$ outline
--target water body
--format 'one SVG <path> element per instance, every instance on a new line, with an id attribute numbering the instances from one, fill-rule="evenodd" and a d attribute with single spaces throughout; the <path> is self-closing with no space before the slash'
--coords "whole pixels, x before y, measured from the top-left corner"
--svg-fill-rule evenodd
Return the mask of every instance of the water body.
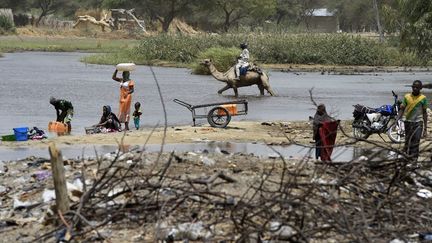
<path id="1" fill-rule="evenodd" d="M 267 157 L 276 157 L 282 156 L 288 159 L 300 159 L 305 158 L 309 159 L 314 158 L 315 150 L 310 148 L 296 145 L 284 146 L 268 146 L 263 144 L 220 142 L 208 142 L 204 143 L 176 144 L 168 144 L 164 146 L 164 151 L 191 152 L 201 153 L 205 152 L 212 153 L 219 153 L 223 150 L 232 154 L 235 153 L 252 154 L 256 156 Z M 114 145 L 76 145 L 72 146 L 58 146 L 62 153 L 66 158 L 76 159 L 83 157 L 96 157 L 95 150 L 99 156 L 115 151 L 119 148 Z M 391 157 L 391 152 L 384 150 L 379 150 L 378 156 L 374 150 L 366 149 L 355 147 L 335 147 L 332 156 L 332 160 L 338 162 L 347 162 L 358 158 L 362 156 L 375 154 L 375 159 L 385 159 Z M 30 156 L 49 158 L 49 153 L 47 148 L 31 148 L 27 147 L 15 148 L 8 148 L 0 147 L 1 160 L 8 161 L 24 159 Z M 160 152 L 160 145 L 147 145 L 144 149 L 149 152 Z M 137 149 L 142 150 L 143 146 L 133 146 L 129 148 L 133 151 Z"/>
<path id="2" fill-rule="evenodd" d="M 75 116 L 72 122 L 73 134 L 84 134 L 84 127 L 92 125 L 99 121 L 103 105 L 111 105 L 114 111 L 118 110 L 119 87 L 117 82 L 110 79 L 115 67 L 110 65 L 91 65 L 79 62 L 80 58 L 90 54 L 80 53 L 24 52 L 20 53 L 7 53 L 0 61 L 0 70 L 2 74 L 0 81 L 0 135 L 12 133 L 12 128 L 24 126 L 31 127 L 36 126 L 45 130 L 49 121 L 55 119 L 55 111 L 49 103 L 49 96 L 71 100 L 75 108 Z M 327 104 L 329 112 L 340 119 L 350 119 L 352 115 L 352 105 L 359 103 L 374 107 L 393 102 L 391 92 L 393 90 L 401 95 L 411 90 L 408 86 L 416 79 L 429 81 L 431 73 L 374 73 L 358 75 L 322 75 L 318 73 L 291 73 L 270 71 L 270 82 L 278 96 L 274 97 L 267 96 L 261 97 L 256 86 L 239 89 L 240 99 L 247 99 L 249 103 L 249 113 L 245 116 L 234 117 L 233 120 L 265 121 L 286 120 L 305 120 L 314 113 L 314 108 L 310 100 L 308 90 L 312 88 L 316 102 Z M 174 97 L 194 105 L 234 100 L 233 91 L 229 90 L 218 96 L 217 91 L 225 85 L 210 76 L 191 75 L 189 69 L 179 68 L 153 67 L 161 89 L 167 112 L 169 126 L 192 124 L 191 113 L 185 108 L 173 102 Z M 143 114 L 141 123 L 146 127 L 151 127 L 157 124 L 163 124 L 164 118 L 161 100 L 149 66 L 139 66 L 130 76 L 136 83 L 133 102 L 139 101 L 142 105 Z M 431 90 L 424 90 L 428 97 L 432 96 Z M 207 123 L 207 120 L 200 120 L 199 123 Z"/>

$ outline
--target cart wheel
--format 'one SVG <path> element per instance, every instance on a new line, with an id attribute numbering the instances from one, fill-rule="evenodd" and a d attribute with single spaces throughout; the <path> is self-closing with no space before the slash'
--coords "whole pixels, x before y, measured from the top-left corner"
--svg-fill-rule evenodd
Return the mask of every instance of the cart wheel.
<path id="1" fill-rule="evenodd" d="M 225 128 L 229 123 L 231 119 L 231 116 L 226 108 L 222 107 L 213 107 L 209 112 L 207 117 L 208 121 L 209 124 L 213 127 L 221 128 Z"/>

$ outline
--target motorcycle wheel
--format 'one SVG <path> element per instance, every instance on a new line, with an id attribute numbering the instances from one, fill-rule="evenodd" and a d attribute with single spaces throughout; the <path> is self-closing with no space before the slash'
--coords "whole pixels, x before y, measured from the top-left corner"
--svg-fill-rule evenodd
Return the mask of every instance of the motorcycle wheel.
<path id="1" fill-rule="evenodd" d="M 403 143 L 405 140 L 405 131 L 403 125 L 403 123 L 395 121 L 390 127 L 387 132 L 387 134 L 390 140 L 394 143 Z"/>
<path id="2" fill-rule="evenodd" d="M 355 138 L 362 139 L 367 139 L 370 135 L 369 131 L 368 133 L 364 128 L 356 127 L 363 125 L 363 121 L 361 120 L 356 120 L 358 121 L 353 121 L 353 126 L 352 124 L 353 131 L 353 135 Z"/>

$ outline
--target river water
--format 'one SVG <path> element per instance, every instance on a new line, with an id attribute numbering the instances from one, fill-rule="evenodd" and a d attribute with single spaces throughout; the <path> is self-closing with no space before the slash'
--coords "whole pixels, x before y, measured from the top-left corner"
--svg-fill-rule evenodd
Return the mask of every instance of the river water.
<path id="1" fill-rule="evenodd" d="M 73 134 L 84 134 L 84 127 L 97 123 L 100 118 L 103 105 L 111 105 L 114 111 L 118 110 L 119 87 L 117 82 L 110 79 L 115 67 L 110 65 L 92 65 L 79 62 L 80 58 L 90 54 L 82 53 L 23 52 L 19 53 L 7 53 L 0 60 L 0 69 L 2 76 L 0 80 L 0 135 L 11 134 L 14 127 L 38 127 L 46 131 L 48 122 L 55 119 L 55 111 L 49 103 L 49 96 L 71 100 L 75 109 L 75 116 L 72 122 Z M 322 75 L 318 73 L 293 73 L 270 71 L 270 82 L 277 95 L 276 97 L 260 96 L 257 86 L 239 88 L 240 99 L 247 99 L 249 103 L 249 113 L 245 116 L 234 117 L 233 120 L 267 121 L 286 120 L 305 120 L 314 113 L 314 107 L 310 100 L 308 90 L 313 88 L 314 99 L 318 102 L 326 104 L 330 113 L 340 119 L 350 119 L 352 114 L 352 105 L 359 103 L 374 107 L 393 103 L 391 89 L 401 95 L 410 90 L 409 86 L 415 78 L 428 82 L 431 73 L 373 73 L 358 75 Z M 193 105 L 234 100 L 233 91 L 229 90 L 220 95 L 216 92 L 225 85 L 210 76 L 192 75 L 188 69 L 178 68 L 152 67 L 160 86 L 167 112 L 168 125 L 185 125 L 192 124 L 190 111 L 172 101 L 175 97 Z M 164 122 L 163 110 L 156 83 L 148 66 L 140 66 L 130 75 L 136 84 L 132 102 L 141 101 L 143 114 L 141 122 L 144 127 L 151 127 Z M 431 97 L 431 90 L 424 90 L 428 97 Z M 199 123 L 207 123 L 205 119 Z"/>

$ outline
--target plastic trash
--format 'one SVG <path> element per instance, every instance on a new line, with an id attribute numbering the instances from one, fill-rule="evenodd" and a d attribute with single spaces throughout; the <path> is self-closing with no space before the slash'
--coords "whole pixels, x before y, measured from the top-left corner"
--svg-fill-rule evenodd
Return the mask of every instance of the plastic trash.
<path id="1" fill-rule="evenodd" d="M 417 192 L 417 196 L 428 199 L 428 198 L 432 198 L 432 192 L 426 189 L 421 189 Z"/>
<path id="2" fill-rule="evenodd" d="M 213 166 L 215 163 L 216 162 L 212 159 L 205 156 L 199 156 L 201 157 L 201 161 L 202 161 L 204 165 L 209 166 Z"/>
<path id="3" fill-rule="evenodd" d="M 50 177 L 51 177 L 52 173 L 51 172 L 46 170 L 41 170 L 43 171 L 38 171 L 33 174 L 33 176 L 37 179 L 35 180 L 41 181 L 45 180 Z"/>
<path id="4" fill-rule="evenodd" d="M 48 202 L 54 200 L 55 200 L 56 196 L 55 197 L 55 192 L 54 190 L 50 190 L 46 189 L 43 191 L 42 198 L 43 198 L 43 202 Z"/>
<path id="5" fill-rule="evenodd" d="M 432 241 L 432 232 L 428 232 L 426 233 L 419 233 L 419 239 L 421 240 L 428 241 Z"/>

